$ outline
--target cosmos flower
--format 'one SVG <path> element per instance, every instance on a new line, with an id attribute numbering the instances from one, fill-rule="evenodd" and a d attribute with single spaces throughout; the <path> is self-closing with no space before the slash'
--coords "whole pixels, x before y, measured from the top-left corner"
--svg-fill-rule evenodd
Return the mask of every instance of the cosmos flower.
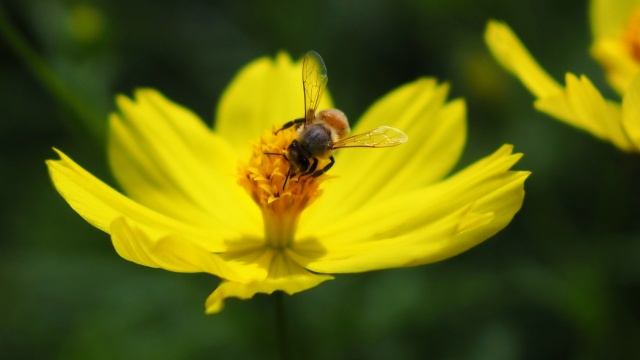
<path id="1" fill-rule="evenodd" d="M 448 86 L 424 78 L 402 86 L 377 101 L 356 124 L 354 133 L 388 124 L 404 130 L 410 140 L 400 146 L 383 149 L 337 149 L 335 166 L 323 176 L 293 177 L 283 186 L 290 165 L 285 157 L 265 153 L 284 153 L 297 134 L 293 128 L 273 134 L 275 129 L 302 115 L 304 103 L 301 85 L 301 64 L 280 53 L 275 59 L 261 58 L 244 67 L 225 92 L 217 109 L 215 128 L 210 130 L 195 114 L 151 89 L 137 90 L 133 99 L 117 96 L 118 113 L 110 115 L 109 164 L 124 193 L 118 192 L 82 168 L 59 150 L 60 160 L 46 161 L 55 187 L 74 210 L 95 227 L 110 234 L 115 249 L 121 257 L 139 264 L 177 272 L 206 272 L 223 280 L 206 301 L 206 313 L 220 312 L 227 297 L 250 298 L 255 294 L 281 291 L 292 294 L 311 288 L 339 274 L 420 265 L 446 259 L 477 245 L 506 226 L 522 205 L 524 182 L 529 172 L 508 170 L 521 158 L 506 144 L 494 153 L 445 179 L 460 156 L 466 137 L 465 106 L 463 100 L 446 101 Z M 318 108 L 331 108 L 330 96 L 325 94 Z"/>
<path id="2" fill-rule="evenodd" d="M 610 83 L 618 93 L 625 94 L 640 69 L 640 0 L 592 0 L 590 6 L 590 20 L 593 38 L 591 52 L 594 58 L 601 64 Z"/>
<path id="3" fill-rule="evenodd" d="M 638 62 L 640 58 L 640 12 L 627 12 L 626 17 L 622 16 L 622 1 L 602 1 L 593 1 L 592 16 L 595 39 L 592 52 L 596 58 L 600 60 L 611 83 L 622 95 L 622 102 L 618 103 L 604 98 L 598 90 L 585 75 L 577 76 L 572 73 L 566 74 L 564 87 L 553 79 L 535 60 L 507 24 L 495 21 L 489 21 L 485 34 L 485 40 L 490 50 L 501 65 L 516 76 L 536 97 L 534 105 L 536 109 L 573 126 L 589 132 L 600 139 L 610 142 L 623 151 L 632 152 L 640 152 L 640 79 L 637 75 Z"/>

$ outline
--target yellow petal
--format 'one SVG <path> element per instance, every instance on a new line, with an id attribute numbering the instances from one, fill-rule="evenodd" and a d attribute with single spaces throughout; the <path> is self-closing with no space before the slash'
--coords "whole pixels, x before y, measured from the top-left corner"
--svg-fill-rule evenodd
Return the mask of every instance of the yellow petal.
<path id="1" fill-rule="evenodd" d="M 553 96 L 540 99 L 534 104 L 536 108 L 581 129 L 586 130 L 598 137 L 612 142 L 621 149 L 628 151 L 633 149 L 621 125 L 622 115 L 619 105 L 603 98 L 601 94 L 585 76 L 578 78 L 569 72 L 566 77 L 566 90 Z"/>
<path id="2" fill-rule="evenodd" d="M 333 277 L 328 275 L 319 275 L 309 272 L 293 261 L 286 255 L 280 252 L 267 251 L 261 261 L 269 264 L 269 274 L 265 280 L 246 283 L 227 281 L 223 281 L 219 286 L 209 297 L 206 302 L 206 313 L 213 314 L 222 310 L 225 298 L 234 297 L 241 299 L 248 299 L 252 297 L 257 293 L 271 294 L 275 291 L 283 291 L 290 295 L 316 286 L 325 281 L 333 279 Z"/>
<path id="3" fill-rule="evenodd" d="M 117 100 L 122 115 L 112 114 L 110 121 L 111 127 L 109 146 L 110 163 L 116 178 L 130 198 L 146 206 L 173 218 L 196 224 L 208 224 L 212 226 L 233 227 L 256 233 L 261 232 L 259 211 L 247 195 L 236 183 L 236 172 L 237 161 L 230 146 L 221 138 L 210 131 L 197 116 L 188 110 L 168 100 L 155 90 L 137 90 L 135 102 L 121 95 Z M 220 204 L 235 204 L 231 208 Z"/>
<path id="4" fill-rule="evenodd" d="M 560 85 L 550 76 L 546 72 L 535 60 L 510 28 L 509 26 L 504 23 L 492 20 L 488 24 L 485 33 L 485 40 L 490 50 L 498 62 L 500 62 L 507 70 L 511 72 L 537 97 L 544 97 L 549 96 L 561 91 Z"/>
<path id="5" fill-rule="evenodd" d="M 124 217 L 138 224 L 153 237 L 158 237 L 170 234 L 178 234 L 207 250 L 213 252 L 222 252 L 227 250 L 230 243 L 248 237 L 239 230 L 219 227 L 201 226 L 193 226 L 158 213 L 141 205 L 126 197 L 99 180 L 82 168 L 61 152 L 56 149 L 62 160 L 47 160 L 50 175 L 57 190 L 75 211 L 91 224 L 99 229 L 109 233 L 111 225 L 117 218 Z"/>
<path id="6" fill-rule="evenodd" d="M 481 160 L 443 182 L 364 207 L 340 221 L 325 224 L 314 233 L 301 238 L 295 245 L 293 257 L 303 266 L 312 271 L 323 273 L 359 272 L 386 268 L 418 265 L 440 260 L 453 256 L 485 240 L 506 226 L 521 206 L 524 194 L 523 184 L 529 172 L 507 171 L 520 158 L 520 154 L 511 154 L 511 146 L 505 145 L 494 154 Z"/>
<path id="7" fill-rule="evenodd" d="M 640 150 L 640 74 L 634 78 L 634 79 L 624 96 L 622 104 L 623 124 L 624 129 L 634 146 L 637 152 Z"/>
<path id="8" fill-rule="evenodd" d="M 235 262 L 226 262 L 218 255 L 210 252 L 195 244 L 185 240 L 174 234 L 165 236 L 159 239 L 153 239 L 139 227 L 129 223 L 125 218 L 118 218 L 112 224 L 110 230 L 113 245 L 119 255 L 125 259 L 141 265 L 177 272 L 193 273 L 198 272 L 205 272 L 226 279 L 234 281 L 249 281 L 253 279 L 263 279 L 267 275 L 265 270 L 254 264 L 243 264 Z"/>
<path id="9" fill-rule="evenodd" d="M 331 170 L 330 174 L 338 178 L 331 180 L 330 188 L 304 215 L 300 226 L 313 228 L 325 222 L 340 218 L 369 203 L 379 202 L 401 191 L 410 191 L 443 178 L 457 162 L 463 147 L 466 135 L 465 106 L 462 100 L 445 103 L 448 90 L 448 85 L 438 85 L 434 79 L 420 79 L 397 89 L 376 102 L 358 123 L 354 133 L 364 132 L 383 125 L 389 125 L 402 130 L 408 135 L 409 141 L 397 147 L 380 149 L 342 149 L 336 151 L 336 164 Z"/>
<path id="10" fill-rule="evenodd" d="M 302 66 L 301 61 L 293 62 L 287 54 L 279 53 L 275 59 L 261 58 L 252 62 L 244 67 L 236 76 L 224 93 L 217 109 L 216 122 L 215 128 L 217 133 L 229 141 L 238 152 L 239 156 L 249 156 L 250 142 L 260 137 L 265 129 L 278 128 L 287 122 L 304 116 L 304 102 L 302 82 Z M 330 95 L 326 90 L 318 109 L 331 107 Z"/>

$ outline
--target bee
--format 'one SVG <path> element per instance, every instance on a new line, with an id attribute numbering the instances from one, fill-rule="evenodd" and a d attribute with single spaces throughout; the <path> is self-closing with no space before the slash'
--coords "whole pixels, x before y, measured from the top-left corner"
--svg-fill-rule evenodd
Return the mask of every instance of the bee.
<path id="1" fill-rule="evenodd" d="M 302 74 L 302 80 L 305 110 L 304 117 L 287 122 L 279 129 L 275 133 L 294 127 L 297 133 L 297 138 L 292 141 L 284 154 L 276 153 L 264 153 L 268 155 L 277 155 L 282 156 L 289 162 L 290 166 L 283 187 L 283 191 L 288 179 L 298 174 L 298 178 L 305 176 L 317 177 L 327 172 L 335 163 L 332 151 L 342 148 L 355 147 L 376 148 L 396 146 L 407 141 L 408 137 L 401 131 L 392 127 L 382 126 L 367 132 L 349 136 L 350 128 L 347 118 L 343 112 L 337 109 L 329 109 L 316 112 L 324 90 L 328 81 L 327 71 L 323 60 L 317 52 L 309 51 L 303 59 Z M 319 159 L 329 159 L 329 163 L 318 169 Z"/>

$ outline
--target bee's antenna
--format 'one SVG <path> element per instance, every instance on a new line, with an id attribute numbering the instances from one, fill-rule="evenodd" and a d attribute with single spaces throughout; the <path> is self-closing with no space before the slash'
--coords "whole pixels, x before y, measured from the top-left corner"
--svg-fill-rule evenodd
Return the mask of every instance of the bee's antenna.
<path id="1" fill-rule="evenodd" d="M 289 168 L 283 184 L 282 190 L 284 193 L 285 188 L 289 178 L 290 178 L 291 170 L 291 166 L 289 166 Z"/>

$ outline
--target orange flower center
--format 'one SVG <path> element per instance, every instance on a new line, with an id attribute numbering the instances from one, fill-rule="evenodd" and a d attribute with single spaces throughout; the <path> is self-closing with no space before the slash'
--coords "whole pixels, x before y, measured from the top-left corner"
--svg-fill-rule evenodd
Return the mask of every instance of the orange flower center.
<path id="1" fill-rule="evenodd" d="M 640 9 L 636 9 L 630 16 L 627 24 L 626 29 L 623 35 L 622 40 L 630 55 L 638 62 L 640 62 Z"/>
<path id="2" fill-rule="evenodd" d="M 277 249 L 282 249 L 292 244 L 300 213 L 316 199 L 322 191 L 319 187 L 325 177 L 300 176 L 293 174 L 287 179 L 290 165 L 285 156 L 287 148 L 296 137 L 295 129 L 289 129 L 274 135 L 274 131 L 266 132 L 253 147 L 252 155 L 247 163 L 240 163 L 238 170 L 238 183 L 245 188 L 253 200 L 261 209 L 263 216 L 267 245 Z"/>

